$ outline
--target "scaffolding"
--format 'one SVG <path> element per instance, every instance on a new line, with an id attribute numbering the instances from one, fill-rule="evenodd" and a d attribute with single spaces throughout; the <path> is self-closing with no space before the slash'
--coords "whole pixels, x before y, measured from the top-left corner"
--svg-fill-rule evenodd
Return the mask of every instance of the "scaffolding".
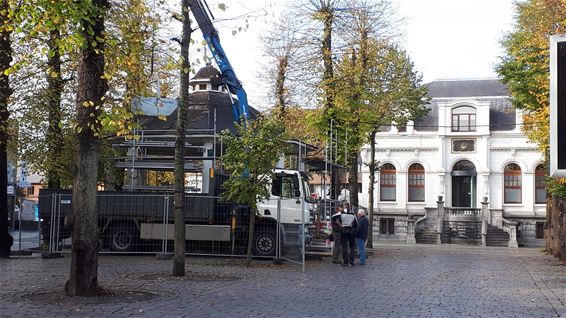
<path id="1" fill-rule="evenodd" d="M 127 183 L 124 188 L 130 191 L 159 190 L 172 190 L 173 186 L 162 186 L 158 187 L 145 184 L 142 175 L 145 170 L 173 171 L 174 167 L 174 153 L 176 133 L 174 130 L 140 129 L 135 129 L 133 138 L 125 138 L 114 144 L 113 147 L 127 149 L 127 155 L 115 157 L 115 167 L 125 169 L 128 174 Z M 224 140 L 218 131 L 216 109 L 211 119 L 213 128 L 186 129 L 185 156 L 185 172 L 201 172 L 203 183 L 202 193 L 210 193 L 212 184 L 210 168 L 223 173 L 222 157 L 224 152 Z M 298 140 L 288 140 L 285 155 L 280 159 L 275 168 L 295 170 L 302 172 L 308 172 L 308 168 L 304 160 L 309 152 L 315 151 L 317 147 Z"/>
<path id="2" fill-rule="evenodd" d="M 133 130 L 133 137 L 125 138 L 112 145 L 115 149 L 127 149 L 126 155 L 114 157 L 115 167 L 124 169 L 129 174 L 124 188 L 130 191 L 155 190 L 172 190 L 174 186 L 153 186 L 144 184 L 142 175 L 143 171 L 174 171 L 174 159 L 176 130 L 142 129 Z M 212 120 L 212 128 L 189 128 L 185 130 L 185 172 L 202 173 L 203 184 L 210 171 L 203 171 L 207 168 L 217 167 L 217 146 L 220 137 L 217 131 L 216 108 L 208 121 Z M 202 192 L 208 192 L 208 189 L 201 188 Z"/>
<path id="3" fill-rule="evenodd" d="M 340 203 L 337 199 L 339 192 L 339 176 L 340 172 L 346 170 L 348 157 L 347 148 L 347 139 L 344 141 L 340 140 L 339 131 L 335 125 L 334 120 L 330 120 L 330 127 L 326 134 L 325 147 L 302 160 L 311 167 L 311 171 L 319 175 L 320 179 L 320 187 L 321 193 L 317 193 L 319 201 L 319 214 L 318 219 L 321 221 L 329 221 L 331 215 L 335 212 L 337 207 Z M 340 164 L 339 159 L 340 159 L 339 152 L 342 145 L 345 149 L 344 156 L 344 165 Z M 347 131 L 344 132 L 347 136 Z"/>

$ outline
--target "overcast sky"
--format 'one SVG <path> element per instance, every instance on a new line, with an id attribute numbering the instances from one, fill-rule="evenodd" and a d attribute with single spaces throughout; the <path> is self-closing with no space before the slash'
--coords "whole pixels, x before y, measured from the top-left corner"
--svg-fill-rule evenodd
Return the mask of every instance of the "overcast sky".
<path id="1" fill-rule="evenodd" d="M 493 68 L 502 52 L 499 42 L 503 35 L 511 30 L 513 21 L 513 0 L 393 0 L 397 7 L 399 16 L 407 19 L 404 28 L 404 37 L 401 42 L 415 63 L 418 71 L 422 73 L 425 83 L 438 79 L 478 78 L 492 78 L 496 76 Z M 243 14 L 242 18 L 217 23 L 222 44 L 239 78 L 243 83 L 250 100 L 250 104 L 260 108 L 266 107 L 265 97 L 267 93 L 265 85 L 261 85 L 260 70 L 265 63 L 261 55 L 260 35 L 269 28 L 269 24 L 277 14 L 284 11 L 285 1 L 237 0 L 233 1 L 208 1 L 217 19 L 238 17 Z M 232 35 L 232 30 L 246 24 L 246 16 L 250 27 L 246 31 Z M 219 2 L 225 3 L 229 9 L 222 13 L 215 4 Z M 292 23 L 292 16 L 288 21 Z"/>

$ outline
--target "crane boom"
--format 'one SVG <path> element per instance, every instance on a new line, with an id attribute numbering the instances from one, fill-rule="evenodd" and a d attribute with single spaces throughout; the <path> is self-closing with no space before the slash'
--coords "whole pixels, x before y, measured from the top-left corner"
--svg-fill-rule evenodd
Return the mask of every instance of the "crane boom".
<path id="1" fill-rule="evenodd" d="M 223 83 L 228 87 L 230 93 L 237 96 L 238 101 L 232 100 L 232 108 L 235 121 L 238 122 L 243 119 L 245 124 L 249 119 L 247 95 L 243 87 L 229 61 L 220 42 L 218 32 L 212 23 L 210 11 L 205 0 L 188 0 L 189 6 L 197 23 L 210 50 L 212 55 L 221 71 Z"/>

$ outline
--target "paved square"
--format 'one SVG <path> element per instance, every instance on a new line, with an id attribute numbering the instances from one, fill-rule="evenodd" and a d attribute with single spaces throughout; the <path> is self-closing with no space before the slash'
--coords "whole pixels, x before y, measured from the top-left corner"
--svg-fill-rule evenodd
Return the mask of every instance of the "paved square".
<path id="1" fill-rule="evenodd" d="M 187 279 L 173 279 L 167 276 L 171 268 L 171 261 L 157 260 L 152 256 L 100 256 L 99 277 L 101 285 L 111 290 L 121 292 L 139 291 L 154 294 L 151 299 L 143 301 L 106 298 L 96 300 L 83 298 L 48 302 L 32 296 L 44 293 L 64 295 L 62 291 L 68 274 L 70 258 L 43 260 L 37 257 L 5 259 L 0 260 L 0 317 L 306 317 L 555 317 L 566 316 L 566 266 L 561 266 L 556 259 L 545 255 L 538 249 L 516 249 L 455 246 L 403 245 L 378 245 L 369 257 L 367 266 L 344 267 L 325 261 L 308 261 L 305 274 L 299 266 L 288 264 L 278 267 L 267 261 L 257 261 L 251 269 L 242 265 L 241 260 L 233 261 L 221 258 L 188 258 L 188 269 L 191 273 Z"/>

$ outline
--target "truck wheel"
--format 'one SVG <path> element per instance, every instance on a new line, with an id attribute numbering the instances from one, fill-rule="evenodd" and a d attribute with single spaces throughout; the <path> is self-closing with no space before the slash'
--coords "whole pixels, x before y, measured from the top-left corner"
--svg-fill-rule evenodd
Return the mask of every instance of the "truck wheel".
<path id="1" fill-rule="evenodd" d="M 110 241 L 110 247 L 111 251 L 118 252 L 132 251 L 137 241 L 137 237 L 133 229 L 119 228 L 114 228 L 111 230 Z"/>
<path id="2" fill-rule="evenodd" d="M 254 255 L 259 256 L 274 256 L 276 251 L 276 241 L 274 231 L 264 230 L 259 230 L 254 236 L 254 240 L 253 251 Z"/>

